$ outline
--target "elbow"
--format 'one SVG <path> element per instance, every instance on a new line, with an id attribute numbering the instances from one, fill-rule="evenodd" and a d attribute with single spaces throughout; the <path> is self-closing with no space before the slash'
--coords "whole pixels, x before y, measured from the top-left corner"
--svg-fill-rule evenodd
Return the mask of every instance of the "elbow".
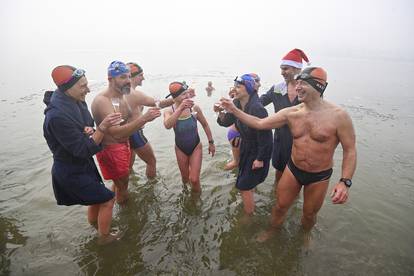
<path id="1" fill-rule="evenodd" d="M 165 122 L 164 123 L 164 127 L 167 129 L 171 129 L 172 127 L 173 126 Z"/>

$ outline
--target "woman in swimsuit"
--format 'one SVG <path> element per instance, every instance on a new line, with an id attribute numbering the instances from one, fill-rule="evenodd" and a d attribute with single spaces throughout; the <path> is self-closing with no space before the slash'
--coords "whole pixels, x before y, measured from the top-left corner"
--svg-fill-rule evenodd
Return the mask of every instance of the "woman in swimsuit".
<path id="1" fill-rule="evenodd" d="M 172 96 L 174 100 L 174 104 L 164 112 L 164 124 L 167 129 L 173 128 L 175 133 L 175 151 L 178 164 L 181 174 L 183 183 L 190 182 L 193 192 L 201 192 L 200 181 L 200 175 L 202 159 L 202 145 L 198 134 L 197 121 L 201 123 L 209 142 L 208 151 L 213 157 L 215 153 L 215 147 L 210 128 L 199 106 L 195 105 L 190 98 L 194 91 L 193 89 L 188 87 L 185 83 L 177 82 L 172 82 L 169 86 L 170 93 L 167 97 Z"/>

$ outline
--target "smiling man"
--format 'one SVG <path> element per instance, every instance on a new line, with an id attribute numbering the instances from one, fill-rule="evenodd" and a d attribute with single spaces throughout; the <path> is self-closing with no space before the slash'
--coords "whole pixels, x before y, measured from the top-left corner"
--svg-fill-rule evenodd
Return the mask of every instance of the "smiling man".
<path id="1" fill-rule="evenodd" d="M 58 205 L 88 205 L 88 221 L 98 229 L 99 243 L 108 243 L 118 238 L 110 234 L 114 193 L 107 189 L 103 183 L 92 157 L 101 150 L 100 144 L 108 128 L 118 123 L 121 113 L 112 113 L 102 119 L 100 123 L 96 125 L 96 132 L 93 128 L 94 122 L 85 101 L 85 96 L 90 92 L 84 70 L 67 65 L 63 65 L 53 68 L 52 77 L 58 88 L 53 92 L 47 91 L 45 99 L 46 108 L 43 128 L 44 136 L 53 155 L 52 180 L 54 194 Z"/>
<path id="2" fill-rule="evenodd" d="M 260 100 L 264 106 L 266 106 L 272 103 L 273 104 L 275 113 L 284 108 L 293 106 L 299 104 L 296 88 L 297 81 L 294 77 L 299 74 L 303 66 L 303 61 L 309 63 L 309 60 L 306 54 L 300 49 L 295 48 L 287 53 L 282 59 L 280 66 L 281 74 L 285 81 L 275 85 L 274 85 L 264 94 L 260 96 Z M 275 129 L 274 133 L 272 159 L 272 166 L 276 169 L 275 182 L 275 187 L 280 179 L 290 157 L 292 145 L 292 135 L 288 126 L 286 125 Z"/>
<path id="3" fill-rule="evenodd" d="M 348 198 L 348 190 L 352 183 L 351 179 L 356 167 L 356 158 L 355 135 L 351 119 L 345 110 L 323 99 L 323 94 L 327 85 L 327 75 L 324 69 L 317 67 L 307 67 L 296 77 L 297 83 L 296 88 L 300 105 L 286 108 L 266 118 L 261 119 L 247 114 L 236 107 L 230 100 L 222 99 L 222 106 L 231 112 L 244 123 L 253 128 L 260 129 L 267 129 L 278 128 L 287 124 L 292 132 L 293 144 L 291 157 L 277 187 L 276 195 L 277 199 L 276 203 L 272 210 L 272 229 L 268 231 L 259 237 L 260 241 L 266 240 L 283 222 L 290 207 L 303 187 L 304 193 L 302 224 L 305 231 L 309 232 L 316 222 L 317 213 L 322 206 L 328 187 L 333 165 L 333 156 L 337 146 L 340 142 L 343 149 L 342 172 L 341 178 L 334 186 L 331 196 L 333 204 L 341 204 L 346 202 Z"/>
<path id="4" fill-rule="evenodd" d="M 117 203 L 124 203 L 128 197 L 128 185 L 130 157 L 129 136 L 147 123 L 160 116 L 160 112 L 159 108 L 149 108 L 147 112 L 140 116 L 132 118 L 132 112 L 131 108 L 125 100 L 123 96 L 129 94 L 131 90 L 130 70 L 125 63 L 118 61 L 113 61 L 108 68 L 108 80 L 109 84 L 106 89 L 96 96 L 92 104 L 92 111 L 95 121 L 98 123 L 109 114 L 119 110 L 122 114 L 123 119 L 119 123 L 119 125 L 108 128 L 107 133 L 102 142 L 104 149 L 96 156 L 104 178 L 112 180 L 114 184 L 113 189 L 114 189 Z"/>

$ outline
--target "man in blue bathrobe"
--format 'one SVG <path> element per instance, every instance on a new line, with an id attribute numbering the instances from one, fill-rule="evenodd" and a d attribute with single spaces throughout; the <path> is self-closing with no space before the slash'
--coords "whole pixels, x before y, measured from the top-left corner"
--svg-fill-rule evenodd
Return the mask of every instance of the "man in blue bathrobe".
<path id="1" fill-rule="evenodd" d="M 108 128 L 118 123 L 121 118 L 121 113 L 109 114 L 97 127 L 96 132 L 93 128 L 94 122 L 85 102 L 85 97 L 89 90 L 84 70 L 66 65 L 55 67 L 51 74 L 57 88 L 53 93 L 46 92 L 44 100 L 47 107 L 44 112 L 45 116 L 43 128 L 44 136 L 53 155 L 52 178 L 53 189 L 58 205 L 88 205 L 88 221 L 97 227 L 100 243 L 106 243 L 116 240 L 116 236 L 110 234 L 114 193 L 105 187 L 92 157 L 101 149 L 100 144 Z"/>

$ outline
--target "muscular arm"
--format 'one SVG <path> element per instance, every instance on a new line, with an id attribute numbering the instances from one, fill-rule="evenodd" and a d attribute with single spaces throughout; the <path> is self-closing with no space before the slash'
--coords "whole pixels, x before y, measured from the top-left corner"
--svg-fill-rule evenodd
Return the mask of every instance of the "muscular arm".
<path id="1" fill-rule="evenodd" d="M 351 119 L 349 115 L 343 110 L 343 114 L 339 115 L 341 116 L 340 120 L 340 124 L 337 131 L 338 137 L 343 149 L 342 172 L 342 178 L 347 178 L 352 179 L 354 173 L 356 168 L 356 161 L 357 157 L 356 150 L 356 142 L 355 133 Z"/>
<path id="2" fill-rule="evenodd" d="M 168 98 L 170 99 L 166 99 L 160 100 L 160 108 L 163 108 L 173 105 L 174 101 L 172 98 Z"/>
<path id="3" fill-rule="evenodd" d="M 284 125 L 288 122 L 287 115 L 295 109 L 291 107 L 280 110 L 279 112 L 273 114 L 268 117 L 262 119 L 248 114 L 237 108 L 231 111 L 240 121 L 252 128 L 263 130 L 268 129 L 278 128 Z"/>
<path id="4" fill-rule="evenodd" d="M 356 167 L 356 153 L 355 138 L 355 134 L 351 119 L 345 111 L 341 111 L 338 119 L 339 123 L 337 133 L 339 141 L 341 144 L 343 149 L 342 172 L 341 177 L 351 179 L 355 171 Z M 337 182 L 334 187 L 331 194 L 332 202 L 335 204 L 342 204 L 346 202 L 348 198 L 348 189 L 343 182 Z"/>
<path id="5" fill-rule="evenodd" d="M 136 105 L 140 105 L 149 107 L 153 107 L 156 105 L 155 100 L 155 98 L 147 95 L 141 91 L 137 90 L 136 90 L 130 95 L 134 98 L 134 102 Z M 170 99 L 163 99 L 159 101 L 159 107 L 162 108 L 166 107 L 171 106 L 174 102 L 172 98 L 168 98 Z"/>

